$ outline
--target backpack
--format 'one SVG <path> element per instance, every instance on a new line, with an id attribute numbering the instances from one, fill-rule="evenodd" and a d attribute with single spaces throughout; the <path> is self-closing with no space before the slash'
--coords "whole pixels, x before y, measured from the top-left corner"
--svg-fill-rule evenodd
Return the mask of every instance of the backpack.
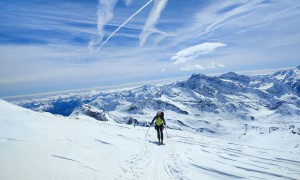
<path id="1" fill-rule="evenodd" d="M 163 119 L 161 117 L 157 117 L 156 120 L 155 124 L 158 126 L 161 126 L 163 123 Z"/>

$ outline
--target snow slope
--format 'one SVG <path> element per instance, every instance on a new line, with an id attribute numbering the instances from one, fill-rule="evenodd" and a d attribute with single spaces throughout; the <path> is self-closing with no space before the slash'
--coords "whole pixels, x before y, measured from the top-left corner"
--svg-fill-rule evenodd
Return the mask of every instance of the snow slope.
<path id="1" fill-rule="evenodd" d="M 287 131 L 277 131 L 263 134 L 253 133 L 257 131 L 264 132 L 264 128 L 255 130 L 255 126 L 248 126 L 244 135 L 234 140 L 228 136 L 212 137 L 203 136 L 198 133 L 167 129 L 168 137 L 165 145 L 157 145 L 154 128 L 150 128 L 149 135 L 145 138 L 148 127 L 131 126 L 109 121 L 97 121 L 81 114 L 73 117 L 56 116 L 45 112 L 41 113 L 22 108 L 0 100 L 0 179 L 7 180 L 41 179 L 45 180 L 50 179 L 60 180 L 71 179 L 160 179 L 241 179 L 300 179 L 300 153 L 299 136 Z"/>

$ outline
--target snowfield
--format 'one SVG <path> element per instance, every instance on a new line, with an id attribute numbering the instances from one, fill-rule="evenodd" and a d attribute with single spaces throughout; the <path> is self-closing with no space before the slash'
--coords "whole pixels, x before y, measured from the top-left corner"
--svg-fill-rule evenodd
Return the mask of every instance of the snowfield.
<path id="1" fill-rule="evenodd" d="M 254 123 L 242 129 L 230 120 L 222 125 L 232 129 L 232 134 L 211 135 L 211 133 L 193 133 L 186 131 L 167 129 L 165 133 L 165 145 L 157 145 L 156 132 L 152 126 L 147 137 L 145 137 L 148 127 L 119 124 L 112 121 L 97 121 L 90 117 L 81 115 L 70 117 L 56 116 L 49 113 L 32 111 L 0 100 L 0 180 L 44 180 L 51 179 L 55 180 L 78 179 L 144 179 L 159 179 L 163 180 L 174 179 L 295 179 L 300 179 L 300 136 L 297 131 L 298 124 L 294 122 L 291 126 L 284 124 L 276 124 L 273 130 L 269 124 L 260 123 L 257 127 Z"/>

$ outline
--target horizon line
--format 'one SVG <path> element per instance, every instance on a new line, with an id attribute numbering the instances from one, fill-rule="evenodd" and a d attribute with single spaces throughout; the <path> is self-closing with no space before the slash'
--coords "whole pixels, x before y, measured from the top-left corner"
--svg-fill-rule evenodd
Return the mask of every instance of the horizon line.
<path id="1" fill-rule="evenodd" d="M 184 76 L 180 77 L 172 78 L 168 78 L 153 80 L 143 81 L 131 83 L 127 83 L 116 85 L 109 85 L 96 87 L 86 88 L 76 89 L 57 91 L 52 91 L 37 93 L 19 95 L 9 96 L 1 96 L 0 99 L 8 101 L 13 101 L 19 99 L 19 100 L 24 99 L 33 98 L 36 96 L 37 98 L 41 98 L 49 96 L 61 95 L 75 93 L 86 93 L 89 91 L 97 91 L 101 92 L 112 91 L 119 91 L 125 89 L 129 89 L 139 87 L 145 85 L 151 85 L 155 83 L 163 83 L 161 84 L 156 84 L 157 86 L 165 84 L 170 84 L 175 82 L 176 81 L 186 79 L 190 77 L 191 76 Z M 236 71 L 235 73 L 251 75 L 262 75 L 266 74 L 280 70 L 285 70 L 294 68 L 296 67 L 285 67 L 285 68 L 263 69 L 254 70 L 240 71 Z M 222 74 L 225 72 L 222 72 L 218 73 L 212 73 L 206 74 L 204 75 L 211 76 L 217 76 Z M 200 73 L 195 73 L 198 74 L 202 74 Z M 172 82 L 168 81 L 172 80 Z"/>

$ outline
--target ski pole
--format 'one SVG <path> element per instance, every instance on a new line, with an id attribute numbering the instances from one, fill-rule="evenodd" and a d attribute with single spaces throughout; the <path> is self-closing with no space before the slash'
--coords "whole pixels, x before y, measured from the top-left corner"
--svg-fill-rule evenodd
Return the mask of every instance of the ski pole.
<path id="1" fill-rule="evenodd" d="M 165 131 L 166 129 L 166 135 L 168 139 L 167 127 L 166 125 Z"/>
<path id="2" fill-rule="evenodd" d="M 146 138 L 147 136 L 147 135 L 150 129 L 151 125 L 150 125 L 145 136 Z"/>

